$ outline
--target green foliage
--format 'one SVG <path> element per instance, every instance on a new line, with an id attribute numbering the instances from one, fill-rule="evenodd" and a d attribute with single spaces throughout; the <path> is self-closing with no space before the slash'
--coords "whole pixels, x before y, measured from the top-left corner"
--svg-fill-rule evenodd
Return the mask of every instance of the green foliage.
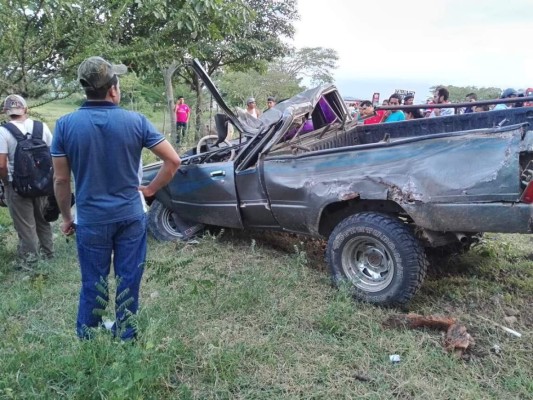
<path id="1" fill-rule="evenodd" d="M 65 87 L 65 83 L 71 80 L 80 61 L 88 54 L 97 54 L 106 47 L 107 34 L 116 21 L 116 16 L 122 13 L 122 7 L 110 7 L 102 2 L 87 0 L 76 1 L 60 0 L 43 1 L 33 0 L 11 0 L 0 8 L 0 33 L 2 37 L 0 44 L 0 93 L 18 92 L 24 96 L 36 96 L 53 91 L 53 97 L 67 96 L 70 89 Z"/>
<path id="2" fill-rule="evenodd" d="M 336 51 L 330 48 L 324 48 L 320 47 L 310 48 L 305 47 L 294 51 L 287 57 L 278 62 L 278 68 L 293 77 L 305 78 L 309 78 L 313 86 L 316 86 L 325 83 L 329 83 L 333 82 L 333 70 L 337 68 L 338 56 Z"/>
<path id="3" fill-rule="evenodd" d="M 474 93 L 478 96 L 478 100 L 486 100 L 495 99 L 499 98 L 502 91 L 501 89 L 493 87 L 489 87 L 487 88 L 483 87 L 479 88 L 474 86 L 459 87 L 451 85 L 437 85 L 430 88 L 431 92 L 440 87 L 444 87 L 448 89 L 450 96 L 449 100 L 452 102 L 466 102 L 466 94 Z"/>
<path id="4" fill-rule="evenodd" d="M 269 67 L 266 72 L 262 74 L 254 70 L 249 70 L 246 72 L 234 71 L 223 74 L 220 78 L 219 85 L 220 90 L 225 94 L 227 103 L 241 107 L 245 107 L 245 102 L 248 97 L 252 96 L 256 99 L 258 108 L 265 109 L 268 96 L 274 96 L 279 100 L 291 97 L 303 90 L 298 80 L 283 72 Z"/>

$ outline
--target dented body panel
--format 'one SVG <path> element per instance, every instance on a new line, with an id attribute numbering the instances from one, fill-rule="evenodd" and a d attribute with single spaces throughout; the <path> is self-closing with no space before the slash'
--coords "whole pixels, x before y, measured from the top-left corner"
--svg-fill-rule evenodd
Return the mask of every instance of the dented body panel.
<path id="1" fill-rule="evenodd" d="M 489 129 L 434 138 L 430 137 L 379 144 L 375 146 L 354 146 L 290 157 L 267 157 L 264 163 L 265 178 L 273 213 L 279 223 L 290 230 L 318 234 L 318 217 L 328 204 L 355 198 L 374 200 L 390 200 L 401 206 L 412 217 L 416 224 L 431 230 L 455 230 L 457 221 L 446 221 L 447 218 L 428 218 L 433 213 L 442 208 L 435 205 L 501 202 L 504 209 L 508 208 L 503 204 L 519 202 L 521 190 L 519 176 L 518 150 L 523 132 L 519 125 L 504 129 Z M 494 205 L 491 210 L 497 214 L 492 216 L 491 230 L 504 231 L 509 223 L 509 212 L 502 213 L 500 218 Z M 481 224 L 461 224 L 460 230 L 477 232 Z M 464 220 L 476 220 L 475 207 L 467 207 L 470 218 L 464 219 L 459 211 L 455 213 Z M 527 218 L 519 229 L 513 231 L 528 232 Z"/>

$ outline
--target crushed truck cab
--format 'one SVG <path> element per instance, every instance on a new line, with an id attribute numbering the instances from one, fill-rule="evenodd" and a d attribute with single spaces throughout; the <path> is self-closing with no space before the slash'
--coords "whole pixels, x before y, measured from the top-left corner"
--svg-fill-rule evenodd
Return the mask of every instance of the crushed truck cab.
<path id="1" fill-rule="evenodd" d="M 363 126 L 353 121 L 335 85 L 326 85 L 308 90 L 278 104 L 256 119 L 242 112 L 230 109 L 197 60 L 191 65 L 204 81 L 222 110 L 215 118 L 217 135 L 202 138 L 196 146 L 183 155 L 181 167 L 171 182 L 150 199 L 149 230 L 159 240 L 187 239 L 201 230 L 205 225 L 241 229 L 277 230 L 328 239 L 326 257 L 334 283 L 338 285 L 348 283 L 356 298 L 379 304 L 404 304 L 413 297 L 423 281 L 427 266 L 426 249 L 431 247 L 458 246 L 466 248 L 477 241 L 482 232 L 530 233 L 533 228 L 533 134 L 530 123 L 533 118 L 533 107 L 526 107 Z M 145 166 L 143 181 L 147 183 L 156 176 L 160 163 Z M 229 140 L 227 134 L 230 123 L 239 137 Z"/>

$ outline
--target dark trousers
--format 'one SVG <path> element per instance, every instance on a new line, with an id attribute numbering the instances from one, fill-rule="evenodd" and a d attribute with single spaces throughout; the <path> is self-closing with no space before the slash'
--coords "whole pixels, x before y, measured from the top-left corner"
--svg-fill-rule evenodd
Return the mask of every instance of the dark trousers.
<path id="1" fill-rule="evenodd" d="M 187 123 L 185 122 L 176 122 L 176 131 L 177 129 L 176 143 L 179 144 L 184 137 L 186 133 L 187 129 Z"/>

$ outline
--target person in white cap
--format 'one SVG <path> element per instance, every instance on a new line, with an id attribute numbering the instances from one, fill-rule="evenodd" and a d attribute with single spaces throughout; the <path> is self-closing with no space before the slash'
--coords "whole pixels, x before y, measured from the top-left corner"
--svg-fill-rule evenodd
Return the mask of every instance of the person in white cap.
<path id="1" fill-rule="evenodd" d="M 76 327 L 77 335 L 84 340 L 92 337 L 92 329 L 103 324 L 101 312 L 102 299 L 108 301 L 108 293 L 99 289 L 107 282 L 112 261 L 117 284 L 115 306 L 116 321 L 111 327 L 112 332 L 123 340 L 135 339 L 136 333 L 134 321 L 130 317 L 138 311 L 140 287 L 147 248 L 146 215 L 142 197 L 151 197 L 171 180 L 181 163 L 180 158 L 172 146 L 144 115 L 119 108 L 121 94 L 118 76 L 127 72 L 125 65 L 114 65 L 100 57 L 90 57 L 81 63 L 78 69 L 78 79 L 88 99 L 79 109 L 59 119 L 56 123 L 51 152 L 54 163 L 54 179 L 55 193 L 62 217 L 61 230 L 66 236 L 75 233 L 82 280 Z M 142 149 L 146 147 L 164 162 L 157 175 L 148 186 L 140 186 L 139 169 Z M 71 186 L 71 171 L 74 177 L 76 193 L 76 224 L 70 210 Z"/>
<path id="2" fill-rule="evenodd" d="M 254 97 L 249 97 L 246 102 L 247 105 L 246 112 L 256 118 L 260 118 L 258 117 L 262 114 L 261 113 L 259 109 L 257 109 L 256 102 Z"/>
<path id="3" fill-rule="evenodd" d="M 32 266 L 39 258 L 49 259 L 54 256 L 53 236 L 51 224 L 45 220 L 44 214 L 48 201 L 47 196 L 42 196 L 30 198 L 20 196 L 11 186 L 13 176 L 15 152 L 17 145 L 17 139 L 4 127 L 0 127 L 0 175 L 5 187 L 7 204 L 19 241 L 17 248 L 17 263 L 19 267 L 27 268 Z M 6 97 L 3 106 L 3 111 L 8 115 L 10 122 L 23 134 L 31 134 L 34 129 L 35 121 L 28 117 L 28 107 L 24 98 L 15 94 Z M 52 135 L 47 125 L 42 123 L 42 139 L 49 147 L 52 141 Z"/>

